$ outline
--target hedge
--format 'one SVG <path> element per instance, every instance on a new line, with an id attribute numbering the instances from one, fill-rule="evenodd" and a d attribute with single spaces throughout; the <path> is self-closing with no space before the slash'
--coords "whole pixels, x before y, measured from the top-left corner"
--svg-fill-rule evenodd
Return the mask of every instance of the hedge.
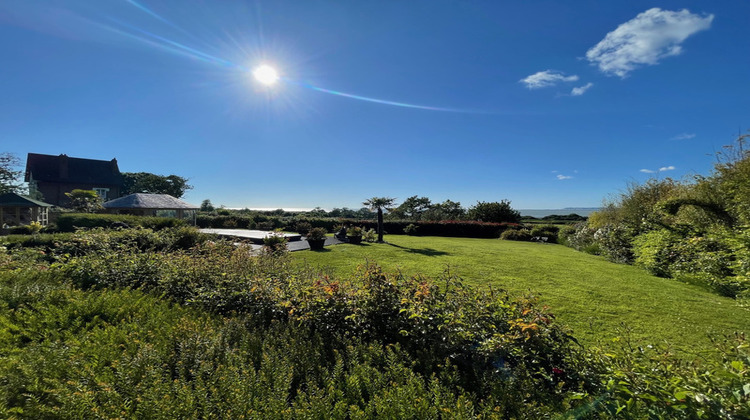
<path id="1" fill-rule="evenodd" d="M 405 234 L 405 228 L 411 224 L 418 227 L 413 235 L 418 236 L 466 237 L 473 238 L 498 238 L 503 231 L 510 228 L 519 228 L 521 225 L 514 223 L 493 223 L 474 221 L 414 221 L 403 220 L 399 221 L 384 221 L 384 231 L 388 234 Z M 342 219 L 339 223 L 361 226 L 365 228 L 377 229 L 377 221 L 372 221 Z"/>
<path id="2" fill-rule="evenodd" d="M 102 214 L 76 213 L 67 213 L 69 214 L 60 215 L 57 220 L 57 230 L 61 232 L 72 232 L 79 228 L 96 228 L 98 227 L 107 228 L 111 227 L 114 223 L 124 223 L 131 227 L 141 227 L 156 230 L 167 228 L 187 225 L 186 221 L 181 219 L 161 217 L 140 216 L 128 215 Z"/>

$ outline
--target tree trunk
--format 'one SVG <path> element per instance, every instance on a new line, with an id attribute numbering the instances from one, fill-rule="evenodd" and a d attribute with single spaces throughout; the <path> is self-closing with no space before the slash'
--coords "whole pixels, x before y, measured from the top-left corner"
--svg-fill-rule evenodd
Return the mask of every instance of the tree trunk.
<path id="1" fill-rule="evenodd" d="M 383 213 L 382 208 L 378 207 L 377 211 L 378 223 L 378 243 L 382 243 L 384 242 L 383 237 Z"/>

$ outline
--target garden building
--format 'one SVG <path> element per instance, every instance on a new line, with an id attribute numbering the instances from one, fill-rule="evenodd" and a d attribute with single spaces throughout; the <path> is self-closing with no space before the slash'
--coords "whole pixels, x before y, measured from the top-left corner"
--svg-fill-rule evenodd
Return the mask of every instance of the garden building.
<path id="1" fill-rule="evenodd" d="M 0 223 L 3 227 L 8 226 L 14 226 L 27 225 L 33 222 L 38 222 L 46 226 L 49 220 L 49 209 L 52 205 L 44 202 L 25 197 L 15 193 L 5 193 L 0 196 Z"/>
<path id="2" fill-rule="evenodd" d="M 172 196 L 165 194 L 157 194 L 135 193 L 106 202 L 103 205 L 107 212 L 117 214 L 126 214 L 148 216 L 187 218 L 194 222 L 196 213 L 199 207 L 185 202 Z"/>

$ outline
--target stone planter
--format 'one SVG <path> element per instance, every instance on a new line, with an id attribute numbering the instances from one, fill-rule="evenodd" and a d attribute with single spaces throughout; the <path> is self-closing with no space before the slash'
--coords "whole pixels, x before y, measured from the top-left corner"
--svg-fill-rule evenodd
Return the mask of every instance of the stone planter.
<path id="1" fill-rule="evenodd" d="M 354 244 L 360 244 L 362 241 L 362 236 L 360 235 L 356 236 L 347 236 L 349 243 Z"/>
<path id="2" fill-rule="evenodd" d="M 307 241 L 309 245 L 311 250 L 320 250 L 324 249 L 325 239 L 308 239 Z"/>

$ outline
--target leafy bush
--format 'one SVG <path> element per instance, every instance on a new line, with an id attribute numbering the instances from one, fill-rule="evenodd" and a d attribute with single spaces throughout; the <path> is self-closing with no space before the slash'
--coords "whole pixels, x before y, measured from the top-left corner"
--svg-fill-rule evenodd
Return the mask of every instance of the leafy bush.
<path id="1" fill-rule="evenodd" d="M 363 233 L 362 240 L 366 242 L 372 243 L 376 242 L 377 238 L 377 232 L 376 230 L 371 228 L 372 229 L 367 229 L 363 230 Z"/>
<path id="2" fill-rule="evenodd" d="M 306 238 L 309 240 L 318 240 L 325 239 L 328 232 L 323 228 L 317 227 L 309 230 L 309 231 Z"/>
<path id="3" fill-rule="evenodd" d="M 603 251 L 597 240 L 595 238 L 595 234 L 597 230 L 590 227 L 585 223 L 577 224 L 573 232 L 566 231 L 565 240 L 568 246 L 580 251 L 595 255 L 601 255 Z"/>
<path id="4" fill-rule="evenodd" d="M 312 225 L 309 222 L 301 221 L 296 223 L 296 231 L 300 234 L 304 236 L 306 236 L 311 229 L 312 229 Z"/>
<path id="5" fill-rule="evenodd" d="M 633 249 L 635 257 L 635 264 L 642 266 L 654 275 L 662 277 L 672 277 L 672 265 L 678 257 L 675 248 L 682 238 L 674 232 L 662 229 L 640 235 L 633 240 Z"/>
<path id="6" fill-rule="evenodd" d="M 537 237 L 546 237 L 549 243 L 558 243 L 558 233 L 560 229 L 558 226 L 548 225 L 543 225 L 541 226 L 534 226 L 531 230 L 530 234 L 532 238 Z"/>
<path id="7" fill-rule="evenodd" d="M 404 233 L 407 235 L 416 235 L 419 226 L 415 225 L 416 224 L 411 223 L 404 228 Z"/>
<path id="8" fill-rule="evenodd" d="M 523 241 L 530 241 L 532 238 L 531 232 L 527 229 L 508 229 L 500 234 L 500 239 L 506 240 Z"/>
<path id="9" fill-rule="evenodd" d="M 287 250 L 286 243 L 287 245 L 287 239 L 283 233 L 274 232 L 267 235 L 263 238 L 264 250 L 267 253 L 275 255 L 278 255 L 286 252 Z"/>
<path id="10" fill-rule="evenodd" d="M 631 263 L 634 257 L 632 247 L 632 232 L 622 225 L 612 225 L 608 224 L 600 228 L 594 232 L 593 237 L 600 249 L 602 254 L 606 256 L 610 261 L 621 263 Z"/>

